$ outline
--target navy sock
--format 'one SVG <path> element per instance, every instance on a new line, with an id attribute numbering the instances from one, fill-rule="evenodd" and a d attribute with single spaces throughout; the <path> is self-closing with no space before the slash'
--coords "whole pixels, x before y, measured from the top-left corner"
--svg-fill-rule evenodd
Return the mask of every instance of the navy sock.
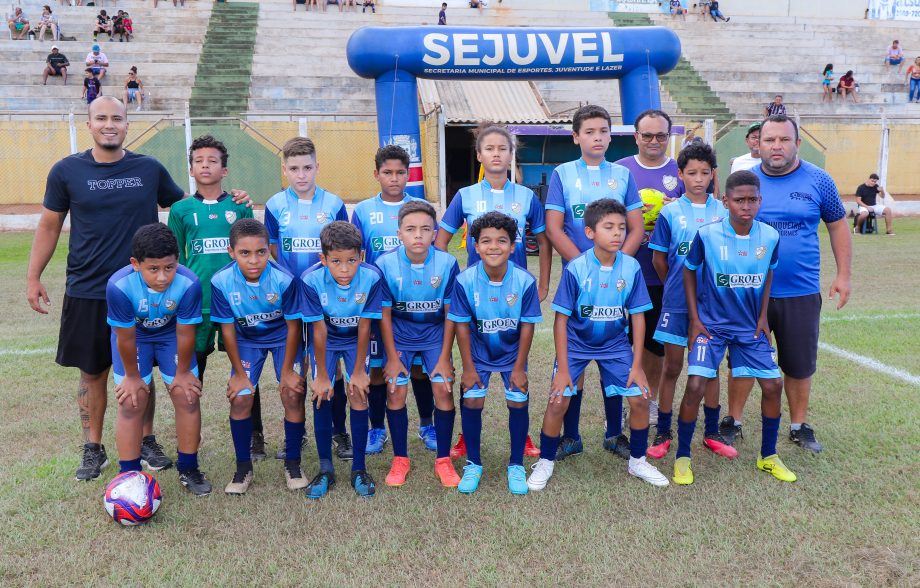
<path id="1" fill-rule="evenodd" d="M 678 423 L 677 427 L 678 435 L 678 447 L 676 453 L 676 457 L 691 457 L 691 444 L 696 426 L 696 421 L 685 422 L 678 417 Z"/>
<path id="2" fill-rule="evenodd" d="M 179 472 L 185 472 L 197 470 L 199 466 L 198 461 L 197 452 L 193 453 L 188 453 L 178 452 L 176 464 L 176 467 Z"/>
<path id="3" fill-rule="evenodd" d="M 251 416 L 243 419 L 229 419 L 231 432 L 236 456 L 236 460 L 238 464 L 251 461 L 250 446 L 253 428 Z"/>
<path id="4" fill-rule="evenodd" d="M 609 397 L 604 394 L 604 407 L 606 422 L 606 431 L 605 438 L 611 438 L 616 437 L 622 434 L 623 430 L 622 424 L 623 408 L 623 397 L 618 394 Z"/>
<path id="5" fill-rule="evenodd" d="M 776 454 L 776 446 L 781 417 L 769 418 L 762 415 L 762 432 L 761 457 L 767 457 Z"/>
<path id="6" fill-rule="evenodd" d="M 569 405 L 563 419 L 563 436 L 578 440 L 581 439 L 579 427 L 581 407 L 584 391 L 582 390 L 576 390 L 576 394 L 569 398 Z"/>
<path id="7" fill-rule="evenodd" d="M 316 402 L 313 403 L 314 430 L 318 456 L 321 462 L 327 459 L 331 464 L 332 451 L 331 447 L 332 439 L 332 407 L 330 401 L 323 401 L 319 407 L 316 406 Z"/>
<path id="8" fill-rule="evenodd" d="M 510 438 L 510 452 L 509 465 L 523 465 L 523 454 L 529 426 L 529 410 L 527 405 L 519 408 L 513 407 L 509 407 L 508 421 Z"/>
<path id="9" fill-rule="evenodd" d="M 369 386 L 368 401 L 368 406 L 370 427 L 374 429 L 381 429 L 385 428 L 386 407 L 386 384 L 380 384 L 378 385 L 372 384 Z"/>
<path id="10" fill-rule="evenodd" d="M 471 462 L 477 465 L 482 465 L 480 452 L 481 446 L 482 418 L 482 409 L 476 409 L 461 405 L 461 424 L 467 451 L 467 459 Z"/>
<path id="11" fill-rule="evenodd" d="M 451 446 L 456 410 L 445 411 L 438 409 L 434 409 L 434 422 L 437 445 L 437 458 L 449 457 Z M 480 417 L 480 430 L 481 428 L 481 415 Z M 469 444 L 469 439 L 466 440 L 467 444 Z M 477 434 L 477 443 L 479 438 Z"/>
<path id="12" fill-rule="evenodd" d="M 285 452 L 286 460 L 300 462 L 301 458 L 301 451 L 302 441 L 305 434 L 305 422 L 291 422 L 286 419 L 284 421 L 285 445 Z"/>
<path id="13" fill-rule="evenodd" d="M 365 470 L 365 454 L 367 442 L 369 425 L 369 409 L 359 410 L 352 408 L 350 409 L 352 442 L 353 450 L 352 471 Z"/>
<path id="14" fill-rule="evenodd" d="M 395 410 L 387 408 L 386 411 L 390 432 L 394 456 L 399 457 L 408 457 L 407 449 L 408 421 L 407 409 L 405 407 Z"/>
<path id="15" fill-rule="evenodd" d="M 431 426 L 433 421 L 434 403 L 432 385 L 429 378 L 425 377 L 420 379 L 411 378 L 412 389 L 415 398 L 420 420 L 420 426 Z"/>
<path id="16" fill-rule="evenodd" d="M 704 415 L 705 429 L 704 431 L 705 435 L 716 435 L 719 431 L 719 427 L 720 405 L 713 408 L 708 407 L 704 405 Z"/>
<path id="17" fill-rule="evenodd" d="M 555 461 L 555 457 L 560 441 L 560 436 L 550 437 L 541 431 L 540 440 L 541 459 L 546 459 L 551 461 Z"/>
<path id="18" fill-rule="evenodd" d="M 630 457 L 637 459 L 644 457 L 648 448 L 648 440 L 649 426 L 642 429 L 630 428 L 631 433 L 629 442 L 630 444 Z"/>
<path id="19" fill-rule="evenodd" d="M 673 412 L 663 412 L 659 409 L 658 416 L 657 429 L 657 433 L 663 435 L 671 431 L 672 421 Z"/>
<path id="20" fill-rule="evenodd" d="M 333 388 L 332 411 L 332 424 L 333 434 L 346 434 L 346 413 L 348 401 L 347 400 L 345 390 L 344 377 L 335 381 Z"/>
<path id="21" fill-rule="evenodd" d="M 142 471 L 141 460 L 139 456 L 138 458 L 131 460 L 120 460 L 119 463 L 120 469 L 120 473 L 128 472 L 133 471 Z"/>

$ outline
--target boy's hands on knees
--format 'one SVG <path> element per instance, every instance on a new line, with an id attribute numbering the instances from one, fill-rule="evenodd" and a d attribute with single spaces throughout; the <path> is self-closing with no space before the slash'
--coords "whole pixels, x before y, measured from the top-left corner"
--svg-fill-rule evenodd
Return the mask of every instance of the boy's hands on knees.
<path id="1" fill-rule="evenodd" d="M 315 402 L 318 409 L 323 400 L 328 401 L 332 399 L 333 393 L 333 387 L 328 375 L 324 377 L 318 377 L 314 378 L 310 385 L 311 393 L 311 401 Z"/>
<path id="2" fill-rule="evenodd" d="M 481 389 L 485 387 L 481 381 L 478 372 L 475 370 L 464 370 L 461 377 L 460 387 L 462 393 L 471 389 L 476 388 Z"/>
<path id="3" fill-rule="evenodd" d="M 558 368 L 552 380 L 550 395 L 550 403 L 561 403 L 564 397 L 564 393 L 566 389 L 573 389 L 575 388 L 570 375 L 567 369 Z"/>
<path id="4" fill-rule="evenodd" d="M 362 369 L 357 369 L 351 376 L 347 385 L 349 396 L 355 397 L 363 403 L 367 402 L 367 396 L 369 391 L 370 379 L 369 375 Z"/>
<path id="5" fill-rule="evenodd" d="M 280 385 L 281 390 L 298 394 L 302 396 L 305 392 L 304 378 L 293 369 L 282 370 Z"/>
<path id="6" fill-rule="evenodd" d="M 433 371 L 428 377 L 433 378 L 440 375 L 447 383 L 453 382 L 455 375 L 455 371 L 450 359 L 442 359 L 444 358 L 438 360 Z"/>
<path id="7" fill-rule="evenodd" d="M 395 358 L 391 359 L 388 358 L 387 362 L 384 368 L 384 376 L 388 387 L 388 391 L 394 391 L 397 385 L 396 382 L 398 377 L 402 375 L 408 377 L 409 371 L 401 361 Z"/>
<path id="8" fill-rule="evenodd" d="M 528 389 L 529 384 L 526 372 L 522 369 L 515 368 L 512 371 L 509 378 L 509 382 L 512 387 L 526 393 Z"/>
<path id="9" fill-rule="evenodd" d="M 232 401 L 238 396 L 239 396 L 241 391 L 248 389 L 250 394 L 253 393 L 254 387 L 245 373 L 237 373 L 230 377 L 227 387 L 227 398 Z"/>
<path id="10" fill-rule="evenodd" d="M 688 350 L 692 351 L 695 343 L 698 336 L 702 336 L 709 340 L 711 339 L 711 335 L 699 319 L 691 319 L 688 330 Z"/>
<path id="11" fill-rule="evenodd" d="M 194 404 L 202 395 L 202 385 L 199 379 L 190 371 L 179 372 L 175 375 L 172 384 L 167 388 L 171 395 L 177 387 L 185 396 L 189 405 Z"/>
<path id="12" fill-rule="evenodd" d="M 630 388 L 634 385 L 639 387 L 643 398 L 649 399 L 650 395 L 650 391 L 648 381 L 643 369 L 642 369 L 641 365 L 633 365 L 630 371 L 626 384 L 626 388 Z"/>
<path id="13" fill-rule="evenodd" d="M 149 394 L 149 387 L 140 376 L 125 376 L 121 383 L 115 387 L 115 397 L 120 405 L 127 403 L 132 408 L 138 408 L 138 396 L 140 393 Z"/>

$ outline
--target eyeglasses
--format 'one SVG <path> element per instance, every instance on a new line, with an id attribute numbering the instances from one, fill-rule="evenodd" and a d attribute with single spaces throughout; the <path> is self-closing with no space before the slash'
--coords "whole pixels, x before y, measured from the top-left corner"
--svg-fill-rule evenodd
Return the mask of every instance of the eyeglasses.
<path id="1" fill-rule="evenodd" d="M 660 133 L 656 134 L 650 133 L 637 133 L 643 142 L 648 143 L 652 141 L 653 139 L 659 143 L 663 143 L 667 141 L 670 135 L 667 133 Z"/>

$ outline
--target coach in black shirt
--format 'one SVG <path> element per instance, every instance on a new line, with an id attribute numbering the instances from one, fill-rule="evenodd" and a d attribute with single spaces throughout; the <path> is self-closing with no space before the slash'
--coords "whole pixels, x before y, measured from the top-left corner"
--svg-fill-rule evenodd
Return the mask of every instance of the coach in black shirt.
<path id="1" fill-rule="evenodd" d="M 857 235 L 862 232 L 862 227 L 869 214 L 870 210 L 875 213 L 876 217 L 884 216 L 886 227 L 886 235 L 894 235 L 892 230 L 893 222 L 891 208 L 886 206 L 882 203 L 878 203 L 878 194 L 884 194 L 884 188 L 879 185 L 879 176 L 873 172 L 867 181 L 857 187 L 856 192 L 856 200 L 858 207 L 858 213 L 856 231 Z"/>

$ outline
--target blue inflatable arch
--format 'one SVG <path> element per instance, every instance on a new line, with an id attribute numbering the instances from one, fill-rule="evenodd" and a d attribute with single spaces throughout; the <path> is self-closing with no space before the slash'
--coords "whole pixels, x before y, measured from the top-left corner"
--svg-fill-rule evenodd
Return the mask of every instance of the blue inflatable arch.
<path id="1" fill-rule="evenodd" d="M 421 26 L 417 27 L 366 27 L 353 32 L 347 44 L 347 58 L 350 66 L 358 76 L 376 79 L 377 124 L 380 145 L 397 144 L 406 147 L 411 157 L 410 175 L 407 193 L 424 198 L 417 88 L 417 78 L 444 79 L 619 79 L 623 122 L 630 125 L 639 113 L 648 108 L 660 108 L 658 75 L 672 70 L 680 60 L 679 38 L 669 29 L 658 27 L 536 28 L 498 28 Z"/>

